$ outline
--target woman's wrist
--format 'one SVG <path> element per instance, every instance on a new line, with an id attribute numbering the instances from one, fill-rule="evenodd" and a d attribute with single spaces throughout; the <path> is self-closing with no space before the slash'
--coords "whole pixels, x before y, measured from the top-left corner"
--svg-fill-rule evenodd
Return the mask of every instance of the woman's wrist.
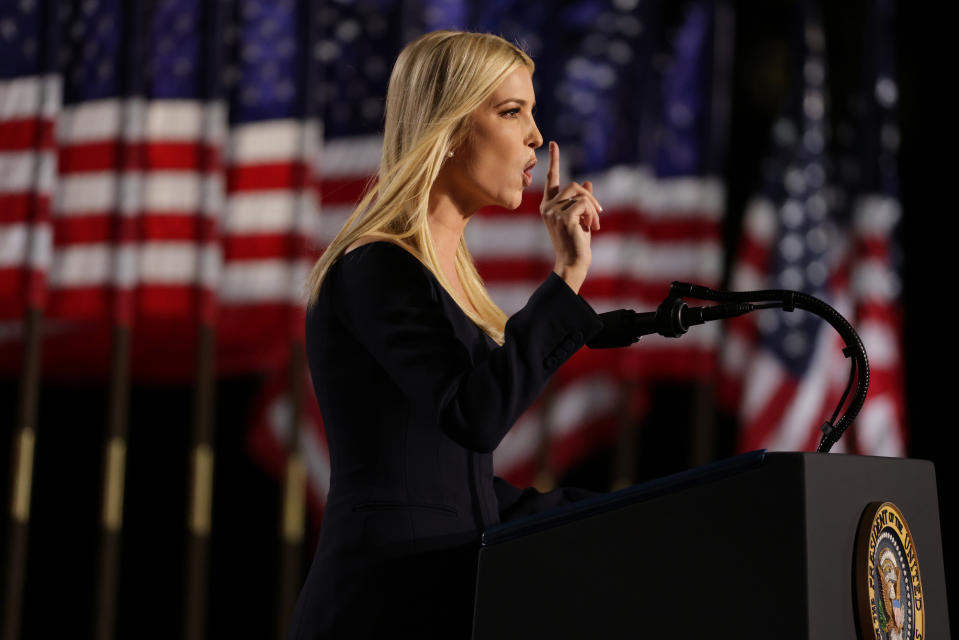
<path id="1" fill-rule="evenodd" d="M 564 280 L 574 293 L 578 294 L 586 276 L 586 269 L 556 265 L 553 270 L 558 276 Z"/>

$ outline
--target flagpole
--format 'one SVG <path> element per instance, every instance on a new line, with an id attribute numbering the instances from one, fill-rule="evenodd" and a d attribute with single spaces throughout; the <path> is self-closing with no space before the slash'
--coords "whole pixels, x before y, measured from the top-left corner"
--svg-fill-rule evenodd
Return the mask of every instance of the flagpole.
<path id="1" fill-rule="evenodd" d="M 630 375 L 621 380 L 619 388 L 619 434 L 616 446 L 610 491 L 615 491 L 630 486 L 636 482 L 637 440 L 637 422 L 633 407 L 634 397 L 638 390 L 639 384 L 637 380 Z"/>
<path id="2" fill-rule="evenodd" d="M 103 452 L 101 507 L 101 526 L 99 544 L 99 558 L 94 627 L 94 639 L 99 640 L 113 639 L 116 616 L 116 600 L 120 561 L 128 419 L 130 342 L 131 334 L 130 327 L 118 324 L 112 329 L 110 371 L 110 384 L 108 394 L 108 422 Z"/>
<path id="3" fill-rule="evenodd" d="M 212 323 L 202 319 L 198 327 L 195 378 L 195 388 L 192 423 L 192 436 L 187 524 L 187 565 L 186 569 L 184 635 L 187 640 L 200 640 L 205 633 L 209 547 L 209 541 L 212 519 L 214 449 L 213 436 L 214 384 L 213 358 L 216 333 Z"/>
<path id="4" fill-rule="evenodd" d="M 714 459 L 716 446 L 715 393 L 714 384 L 707 380 L 698 380 L 693 384 L 692 413 L 692 428 L 689 458 L 689 467 L 697 467 L 706 464 Z"/>
<path id="5" fill-rule="evenodd" d="M 3 640 L 16 640 L 19 636 L 26 567 L 33 469 L 39 394 L 42 342 L 43 312 L 38 308 L 30 307 L 25 314 L 25 345 L 17 420 L 12 449 L 10 510 L 7 531 L 7 546 Z"/>
<path id="6" fill-rule="evenodd" d="M 290 342 L 289 387 L 290 404 L 288 436 L 286 442 L 287 457 L 285 463 L 281 518 L 279 524 L 280 545 L 279 553 L 281 565 L 278 593 L 277 639 L 281 640 L 286 637 L 290 618 L 298 595 L 302 572 L 303 543 L 305 531 L 306 487 L 306 470 L 300 450 L 302 408 L 303 404 L 303 382 L 306 371 L 304 343 L 297 338 Z"/>
<path id="7" fill-rule="evenodd" d="M 556 396 L 556 381 L 551 377 L 546 386 L 542 395 L 542 406 L 538 423 L 538 436 L 535 463 L 536 471 L 533 484 L 538 491 L 545 492 L 555 489 L 556 479 L 550 465 L 549 455 L 550 449 L 552 425 L 551 412 Z"/>

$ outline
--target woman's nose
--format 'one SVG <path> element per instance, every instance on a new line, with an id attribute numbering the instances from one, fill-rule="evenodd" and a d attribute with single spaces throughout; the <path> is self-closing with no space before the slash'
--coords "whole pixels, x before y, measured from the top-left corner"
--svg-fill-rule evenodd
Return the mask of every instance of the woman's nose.
<path id="1" fill-rule="evenodd" d="M 539 148 L 543 143 L 543 139 L 534 121 L 532 125 L 531 130 L 527 138 L 527 144 L 530 148 L 535 149 Z"/>

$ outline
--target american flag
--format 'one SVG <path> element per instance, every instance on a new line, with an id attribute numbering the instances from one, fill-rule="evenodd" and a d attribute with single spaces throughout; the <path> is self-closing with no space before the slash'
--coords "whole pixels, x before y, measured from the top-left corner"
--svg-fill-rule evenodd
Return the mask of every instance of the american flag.
<path id="1" fill-rule="evenodd" d="M 869 354 L 872 374 L 869 397 L 855 425 L 836 448 L 876 455 L 904 455 L 904 440 L 896 244 L 893 235 L 899 216 L 895 176 L 894 122 L 895 85 L 892 76 L 890 2 L 879 2 L 867 51 L 867 84 L 872 90 L 856 147 L 863 155 L 845 160 L 846 170 L 837 172 L 828 153 L 825 33 L 809 3 L 801 3 L 796 42 L 795 88 L 772 132 L 772 150 L 764 167 L 765 187 L 748 205 L 731 288 L 738 291 L 772 288 L 798 290 L 826 300 L 857 327 Z M 832 328 L 814 316 L 801 312 L 766 311 L 729 322 L 722 358 L 722 401 L 739 412 L 741 449 L 815 450 L 821 436 L 819 427 L 830 416 L 847 382 L 849 362 L 841 355 L 842 342 Z M 855 172 L 866 169 L 862 180 L 851 177 L 849 167 Z"/>
<path id="2" fill-rule="evenodd" d="M 323 203 L 318 246 L 327 244 L 341 228 L 380 160 L 383 103 L 391 64 L 404 44 L 429 29 L 460 28 L 497 33 L 523 46 L 536 61 L 537 122 L 545 138 L 559 141 L 566 179 L 590 180 L 605 209 L 602 231 L 593 238 L 593 266 L 581 293 L 598 312 L 622 307 L 649 311 L 661 302 L 675 278 L 718 286 L 722 268 L 721 233 L 724 193 L 719 174 L 717 135 L 724 125 L 717 121 L 712 94 L 726 90 L 714 70 L 715 12 L 712 2 L 692 2 L 675 21 L 675 34 L 667 33 L 661 2 L 568 2 L 558 9 L 548 4 L 504 1 L 494 3 L 396 2 L 326 4 L 314 14 L 319 31 L 312 48 L 323 64 L 323 80 L 318 92 L 325 132 L 318 169 Z M 493 455 L 496 473 L 521 486 L 533 481 L 544 422 L 549 431 L 549 468 L 558 475 L 615 437 L 622 406 L 643 407 L 643 397 L 622 398 L 623 381 L 662 378 L 701 379 L 715 372 L 719 334 L 708 325 L 678 341 L 650 338 L 626 351 L 581 351 L 557 372 L 546 395 L 521 417 Z M 553 251 L 538 212 L 548 161 L 541 149 L 532 184 L 516 212 L 490 208 L 477 213 L 466 228 L 467 242 L 492 296 L 508 315 L 520 309 L 553 267 Z M 290 406 L 278 382 L 275 394 L 264 394 L 251 436 L 254 449 L 272 452 L 263 459 L 273 470 L 280 470 L 282 450 L 261 443 L 286 439 Z M 311 503 L 321 503 L 328 486 L 328 459 L 312 394 L 308 394 L 309 409 L 302 418 L 303 447 L 310 461 Z"/>
<path id="3" fill-rule="evenodd" d="M 850 157 L 845 166 L 853 173 L 846 176 L 851 192 L 849 213 L 852 239 L 850 284 L 859 332 L 870 356 L 871 372 L 869 398 L 858 418 L 853 436 L 857 449 L 866 454 L 904 456 L 907 442 L 902 344 L 901 255 L 897 235 L 901 214 L 897 165 L 899 138 L 897 118 L 898 93 L 895 72 L 895 0 L 876 0 L 871 9 L 867 24 L 862 97 L 857 101 L 860 128 L 848 139 Z"/>
<path id="4" fill-rule="evenodd" d="M 303 279 L 312 259 L 308 249 L 318 221 L 318 209 L 312 176 L 320 135 L 318 119 L 310 116 L 309 74 L 314 70 L 301 17 L 307 5 L 290 2 L 203 3 L 198 0 L 53 2 L 25 1 L 4 4 L 0 18 L 0 198 L 0 286 L 2 290 L 0 357 L 4 371 L 18 371 L 22 309 L 45 302 L 44 373 L 77 377 L 105 370 L 109 328 L 121 324 L 133 328 L 132 373 L 139 378 L 190 378 L 198 322 L 217 326 L 217 369 L 224 374 L 280 365 L 287 357 L 289 341 L 302 332 Z"/>
<path id="5" fill-rule="evenodd" d="M 0 344 L 19 342 L 25 312 L 29 309 L 42 309 L 46 306 L 47 276 L 51 260 L 53 232 L 51 214 L 57 159 L 53 141 L 55 116 L 61 101 L 62 85 L 59 77 L 53 73 L 56 35 L 49 22 L 45 23 L 34 4 L 22 11 L 7 3 L 0 8 Z"/>

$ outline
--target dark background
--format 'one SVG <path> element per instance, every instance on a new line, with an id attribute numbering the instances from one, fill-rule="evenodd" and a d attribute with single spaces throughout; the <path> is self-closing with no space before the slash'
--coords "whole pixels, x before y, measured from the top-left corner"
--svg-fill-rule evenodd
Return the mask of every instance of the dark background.
<path id="1" fill-rule="evenodd" d="M 956 612 L 955 539 L 959 534 L 951 498 L 956 476 L 949 436 L 956 420 L 947 399 L 948 370 L 956 354 L 955 330 L 948 324 L 948 293 L 938 282 L 951 279 L 952 238 L 946 227 L 955 210 L 954 116 L 944 88 L 954 82 L 956 54 L 951 50 L 950 17 L 934 15 L 915 3 L 900 3 L 897 39 L 901 139 L 900 162 L 903 214 L 905 344 L 910 456 L 936 463 L 948 586 Z M 46 381 L 41 392 L 23 637 L 83 636 L 92 628 L 103 433 L 106 416 L 106 385 L 99 380 L 82 383 Z M 134 385 L 131 391 L 118 637 L 172 637 L 180 635 L 184 573 L 187 459 L 192 397 L 191 387 Z M 255 376 L 220 380 L 216 392 L 216 451 L 210 592 L 209 637 L 266 637 L 273 634 L 278 559 L 276 535 L 280 501 L 279 484 L 250 458 L 244 440 L 253 400 L 263 380 Z M 734 2 L 736 28 L 731 125 L 725 175 L 728 187 L 726 249 L 732 254 L 745 201 L 757 187 L 769 129 L 784 99 L 791 1 Z M 636 449 L 638 481 L 689 467 L 695 384 L 658 384 L 653 387 L 651 408 L 641 425 Z M 833 116 L 843 116 L 843 98 L 858 82 L 866 2 L 823 3 Z M 614 452 L 608 448 L 598 452 L 561 478 L 559 483 L 608 491 Z M 18 381 L 0 379 L 0 423 L 13 425 L 16 413 Z M 719 417 L 713 459 L 734 453 L 735 422 Z M 10 429 L 2 430 L 0 460 L 10 460 Z M 9 473 L 1 474 L 3 501 L 9 500 Z M 312 553 L 304 552 L 304 572 Z"/>

